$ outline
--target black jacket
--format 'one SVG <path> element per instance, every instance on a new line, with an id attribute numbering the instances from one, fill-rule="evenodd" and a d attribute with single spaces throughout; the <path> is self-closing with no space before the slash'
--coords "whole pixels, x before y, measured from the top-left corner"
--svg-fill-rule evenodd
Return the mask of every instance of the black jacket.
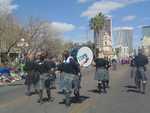
<path id="1" fill-rule="evenodd" d="M 93 61 L 96 63 L 96 68 L 102 68 L 102 67 L 107 69 L 108 71 L 108 69 L 110 66 L 110 65 L 109 61 L 108 61 L 103 58 L 97 58 Z"/>
<path id="2" fill-rule="evenodd" d="M 63 63 L 58 66 L 58 70 L 60 70 L 60 71 L 68 73 L 78 75 L 76 74 L 80 73 L 80 67 L 78 63 L 77 64 L 75 60 L 72 60 L 68 63 Z"/>
<path id="3" fill-rule="evenodd" d="M 45 73 L 49 73 L 49 72 L 51 68 L 51 66 L 48 61 L 44 60 L 35 60 L 33 66 L 34 66 L 33 70 L 37 71 L 42 74 Z"/>
<path id="4" fill-rule="evenodd" d="M 135 60 L 135 66 L 137 67 L 141 67 L 146 65 L 147 63 L 148 65 L 148 59 L 145 55 L 139 54 L 140 55 L 136 56 L 134 62 Z"/>

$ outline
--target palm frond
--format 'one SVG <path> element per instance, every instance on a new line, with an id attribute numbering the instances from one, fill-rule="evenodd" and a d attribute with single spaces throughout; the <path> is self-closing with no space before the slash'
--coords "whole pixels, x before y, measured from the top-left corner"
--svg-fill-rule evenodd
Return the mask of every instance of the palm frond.
<path id="1" fill-rule="evenodd" d="M 91 18 L 90 23 L 90 28 L 96 30 L 97 31 L 103 28 L 104 26 L 106 17 L 100 12 L 100 13 L 95 16 L 96 17 Z"/>

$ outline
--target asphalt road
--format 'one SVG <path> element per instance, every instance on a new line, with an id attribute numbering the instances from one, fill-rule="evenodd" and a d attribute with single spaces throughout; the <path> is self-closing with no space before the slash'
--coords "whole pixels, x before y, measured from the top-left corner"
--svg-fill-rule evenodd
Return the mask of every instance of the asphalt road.
<path id="1" fill-rule="evenodd" d="M 81 95 L 80 101 L 76 101 L 73 99 L 74 100 L 70 108 L 67 107 L 63 104 L 61 102 L 63 98 L 63 95 L 58 93 L 59 89 L 57 88 L 56 90 L 52 90 L 52 96 L 54 97 L 54 101 L 50 103 L 46 102 L 42 105 L 37 103 L 37 95 L 33 95 L 29 97 L 24 95 L 25 91 L 25 86 L 21 83 L 24 83 L 21 81 L 9 86 L 0 87 L 0 113 L 150 113 L 150 85 L 148 80 L 148 82 L 146 94 L 144 95 L 138 92 L 137 91 L 133 86 L 134 86 L 133 81 L 130 77 L 130 67 L 126 65 L 122 66 L 118 66 L 118 67 L 117 71 L 110 71 L 110 87 L 108 90 L 107 94 L 98 94 L 96 91 L 97 82 L 93 80 L 94 76 L 94 69 L 89 67 L 90 68 L 87 68 L 83 69 L 83 73 Z M 150 66 L 148 66 L 147 75 L 149 75 L 150 69 Z M 147 77 L 150 78 L 149 76 Z"/>

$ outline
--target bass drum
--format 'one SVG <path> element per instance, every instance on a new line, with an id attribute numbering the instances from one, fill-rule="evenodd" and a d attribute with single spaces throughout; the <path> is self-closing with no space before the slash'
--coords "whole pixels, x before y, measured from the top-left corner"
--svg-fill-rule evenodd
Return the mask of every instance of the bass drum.
<path id="1" fill-rule="evenodd" d="M 71 55 L 80 65 L 81 66 L 86 67 L 90 65 L 91 65 L 91 64 L 93 60 L 93 54 L 92 50 L 88 47 L 82 47 L 80 48 L 76 48 L 72 49 L 71 54 Z"/>

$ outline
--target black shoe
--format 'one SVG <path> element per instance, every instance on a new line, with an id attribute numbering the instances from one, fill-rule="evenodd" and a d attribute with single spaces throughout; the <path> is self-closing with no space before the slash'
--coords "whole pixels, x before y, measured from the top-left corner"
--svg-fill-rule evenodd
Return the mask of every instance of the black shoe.
<path id="1" fill-rule="evenodd" d="M 40 100 L 40 99 L 36 102 L 42 104 L 43 104 L 43 100 Z"/>
<path id="2" fill-rule="evenodd" d="M 54 98 L 50 97 L 50 99 L 49 97 L 47 101 L 49 102 L 53 102 L 54 100 Z"/>
<path id="3" fill-rule="evenodd" d="M 79 97 L 80 95 L 79 90 L 74 90 L 74 93 L 75 97 Z"/>
<path id="4" fill-rule="evenodd" d="M 38 90 L 35 90 L 34 94 L 35 92 L 35 94 L 39 94 Z"/>
<path id="5" fill-rule="evenodd" d="M 142 91 L 144 92 L 140 92 L 143 94 L 145 94 L 145 91 Z"/>
<path id="6" fill-rule="evenodd" d="M 98 90 L 98 93 L 101 94 L 103 92 L 100 90 Z"/>
<path id="7" fill-rule="evenodd" d="M 31 94 L 32 93 L 29 92 L 25 93 L 27 96 L 31 96 Z"/>

